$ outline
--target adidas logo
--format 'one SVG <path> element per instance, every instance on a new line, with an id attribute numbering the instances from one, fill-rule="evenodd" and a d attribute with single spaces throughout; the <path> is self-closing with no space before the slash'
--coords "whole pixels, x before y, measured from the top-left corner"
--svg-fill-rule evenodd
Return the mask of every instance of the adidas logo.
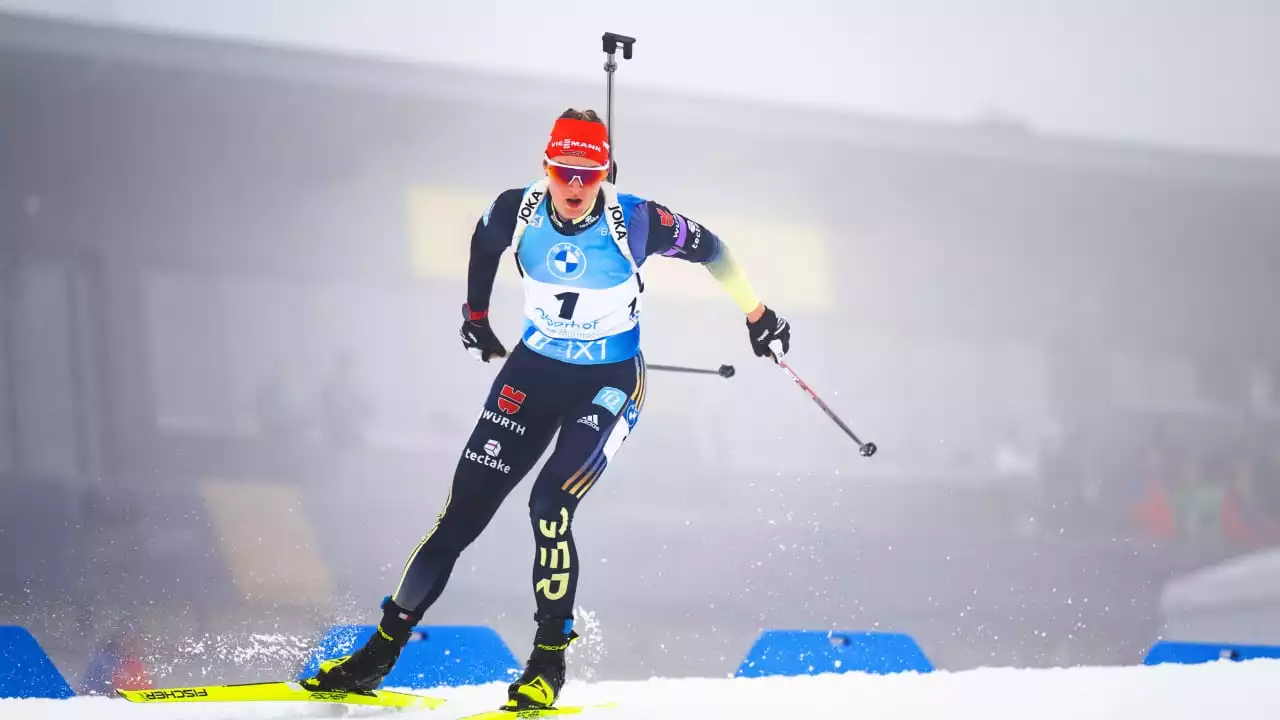
<path id="1" fill-rule="evenodd" d="M 578 423 L 586 425 L 595 430 L 599 431 L 598 417 L 595 413 L 591 415 L 585 416 L 579 419 Z"/>

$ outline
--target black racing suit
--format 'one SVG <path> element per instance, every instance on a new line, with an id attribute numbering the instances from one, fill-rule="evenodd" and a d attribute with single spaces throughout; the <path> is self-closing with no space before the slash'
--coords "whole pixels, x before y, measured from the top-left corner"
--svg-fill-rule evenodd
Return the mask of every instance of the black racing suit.
<path id="1" fill-rule="evenodd" d="M 559 430 L 554 450 L 534 482 L 529 499 L 530 518 L 536 544 L 533 575 L 538 621 L 571 619 L 579 569 L 571 523 L 580 502 L 605 472 L 610 456 L 638 418 L 646 396 L 644 355 L 606 364 L 576 365 L 541 355 L 518 343 L 494 380 L 476 424 L 457 464 L 449 496 L 436 522 L 411 556 L 392 599 L 399 607 L 421 614 L 439 597 L 461 552 L 479 536 L 509 493 L 535 465 Z M 643 234 L 630 240 L 637 265 L 655 253 L 698 263 L 712 262 L 721 252 L 721 241 L 709 230 L 647 199 L 633 212 L 630 228 Z M 510 245 L 523 188 L 504 191 L 476 227 L 471 241 L 467 302 L 472 311 L 487 311 L 500 256 Z M 604 201 L 601 195 L 587 217 L 577 222 L 562 222 L 549 210 L 555 229 L 567 237 L 590 230 Z M 605 389 L 623 391 L 605 398 L 600 396 Z"/>

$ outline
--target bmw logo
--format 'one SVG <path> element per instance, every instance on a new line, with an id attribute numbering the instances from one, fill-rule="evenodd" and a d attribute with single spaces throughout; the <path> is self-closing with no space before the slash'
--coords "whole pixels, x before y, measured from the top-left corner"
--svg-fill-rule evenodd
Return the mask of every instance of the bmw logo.
<path id="1" fill-rule="evenodd" d="M 552 246 L 547 256 L 547 265 L 550 272 L 555 276 L 562 279 L 571 280 L 581 277 L 586 270 L 586 258 L 582 249 L 572 243 L 562 242 Z"/>

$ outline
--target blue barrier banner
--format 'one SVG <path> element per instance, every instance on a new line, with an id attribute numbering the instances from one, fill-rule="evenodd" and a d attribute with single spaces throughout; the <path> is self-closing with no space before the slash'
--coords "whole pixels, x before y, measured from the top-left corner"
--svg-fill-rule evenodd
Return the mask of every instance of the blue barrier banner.
<path id="1" fill-rule="evenodd" d="M 75 693 L 33 636 L 24 628 L 16 626 L 0 626 L 0 673 L 0 698 L 45 698 L 62 699 L 74 697 Z"/>
<path id="2" fill-rule="evenodd" d="M 789 630 L 766 630 L 759 637 L 737 670 L 736 677 L 760 677 L 774 675 L 813 675 L 825 673 L 861 672 L 883 674 L 911 671 L 931 672 L 934 668 L 914 639 L 905 634 L 877 632 L 848 632 Z"/>
<path id="3" fill-rule="evenodd" d="M 1160 641 L 1153 646 L 1144 660 L 1144 665 L 1156 665 L 1165 663 L 1184 664 L 1197 664 L 1223 660 L 1236 661 L 1263 658 L 1273 658 L 1280 659 L 1280 646 L 1201 643 L 1166 641 Z"/>
<path id="4" fill-rule="evenodd" d="M 398 661 L 382 683 L 385 688 L 427 689 L 444 686 L 476 685 L 497 681 L 508 682 L 517 678 L 524 668 L 495 630 L 482 626 L 421 626 L 414 628 L 413 636 L 403 650 Z M 349 654 L 363 645 L 376 629 L 374 625 L 342 625 L 331 628 L 321 641 L 298 676 L 299 680 L 311 676 L 318 670 L 320 661 Z"/>

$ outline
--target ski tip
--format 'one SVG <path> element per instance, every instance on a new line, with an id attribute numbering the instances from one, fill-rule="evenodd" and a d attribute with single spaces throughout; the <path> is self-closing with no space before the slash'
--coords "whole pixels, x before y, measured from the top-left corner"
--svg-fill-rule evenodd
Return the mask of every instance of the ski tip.
<path id="1" fill-rule="evenodd" d="M 138 690 L 131 690 L 116 688 L 112 690 L 116 696 L 123 698 L 130 702 L 139 703 L 146 702 L 150 699 L 143 694 L 146 691 Z"/>
<path id="2" fill-rule="evenodd" d="M 438 697 L 419 695 L 412 693 L 395 693 L 395 695 L 401 695 L 413 698 L 411 707 L 416 707 L 430 709 L 436 709 L 447 703 L 446 699 Z"/>

